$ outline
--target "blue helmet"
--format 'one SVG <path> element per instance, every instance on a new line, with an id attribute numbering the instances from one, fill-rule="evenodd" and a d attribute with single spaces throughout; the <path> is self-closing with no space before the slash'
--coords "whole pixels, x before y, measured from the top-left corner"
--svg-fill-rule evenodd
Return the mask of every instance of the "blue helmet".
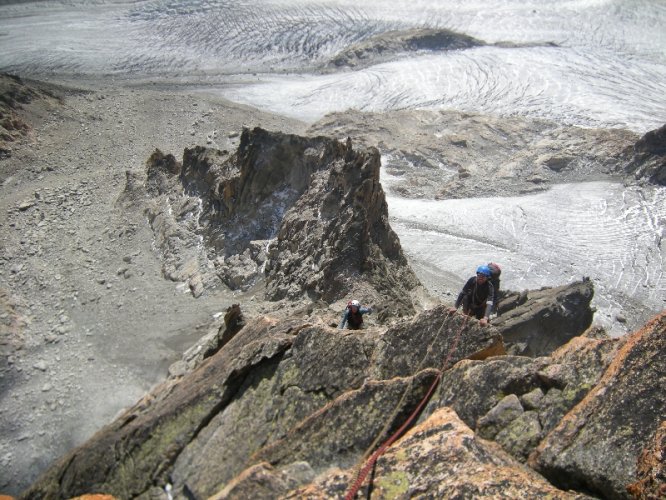
<path id="1" fill-rule="evenodd" d="M 477 274 L 482 274 L 489 278 L 491 276 L 491 272 L 489 267 L 486 265 L 482 265 L 478 267 L 476 271 Z"/>

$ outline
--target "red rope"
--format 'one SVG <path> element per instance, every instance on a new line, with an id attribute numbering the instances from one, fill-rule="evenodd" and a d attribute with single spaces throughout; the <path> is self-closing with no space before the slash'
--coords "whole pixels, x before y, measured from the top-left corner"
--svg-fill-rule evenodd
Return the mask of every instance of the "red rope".
<path id="1" fill-rule="evenodd" d="M 443 370 L 437 374 L 435 379 L 424 397 L 416 408 L 398 430 L 394 433 L 371 455 L 366 464 L 361 470 L 346 496 L 344 500 L 352 500 L 356 495 L 374 465 L 378 459 L 385 451 L 404 431 L 407 428 L 429 400 L 437 385 L 441 379 L 443 371 L 445 371 L 450 360 L 457 347 L 460 338 L 467 321 L 468 316 L 464 315 L 463 323 L 454 340 L 454 343 L 447 356 L 443 364 Z"/>

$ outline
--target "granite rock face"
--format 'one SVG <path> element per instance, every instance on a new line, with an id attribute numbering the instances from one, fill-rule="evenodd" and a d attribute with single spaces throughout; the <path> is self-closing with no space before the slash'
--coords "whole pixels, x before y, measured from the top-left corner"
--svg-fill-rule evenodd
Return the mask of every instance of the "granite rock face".
<path id="1" fill-rule="evenodd" d="M 607 498 L 626 498 L 628 494 L 626 488 L 637 479 L 637 463 L 644 448 L 649 448 L 654 441 L 656 433 L 666 418 L 666 374 L 663 369 L 663 360 L 666 353 L 666 313 L 661 313 L 640 330 L 628 336 L 600 380 L 584 399 L 554 428 L 530 458 L 530 463 L 555 484 L 567 488 L 585 489 Z"/>
<path id="2" fill-rule="evenodd" d="M 84 445 L 65 456 L 25 493 L 23 498 L 66 498 L 96 490 L 127 498 L 163 498 L 167 487 L 176 498 L 235 498 L 239 495 L 294 498 L 343 497 L 368 454 L 402 427 L 411 415 L 415 426 L 378 459 L 371 486 L 380 498 L 408 497 L 420 493 L 446 496 L 457 492 L 489 498 L 507 492 L 520 496 L 534 490 L 558 498 L 629 498 L 626 487 L 640 479 L 636 464 L 642 452 L 659 446 L 655 437 L 665 406 L 660 388 L 664 382 L 658 363 L 647 362 L 663 355 L 664 314 L 627 339 L 612 339 L 593 329 L 575 337 L 547 356 L 535 357 L 502 355 L 503 342 L 499 331 L 438 307 L 388 327 L 373 327 L 358 331 L 341 331 L 315 320 L 262 317 L 248 321 L 239 332 L 192 370 L 163 384 Z M 639 467 L 647 488 L 663 488 L 654 461 Z M 424 397 L 432 393 L 426 406 L 419 412 Z"/>
<path id="3" fill-rule="evenodd" d="M 558 490 L 533 471 L 502 452 L 494 443 L 482 439 L 460 421 L 455 412 L 448 408 L 441 408 L 426 420 L 412 429 L 378 460 L 374 474 L 371 497 L 384 499 L 393 498 L 534 498 L 577 499 L 590 498 L 585 495 Z M 294 498 L 342 498 L 348 490 L 348 484 L 353 482 L 353 476 L 347 471 L 335 471 L 328 475 L 318 478 L 312 484 L 293 493 Z M 361 490 L 362 494 L 370 496 L 365 485 Z"/>
<path id="4" fill-rule="evenodd" d="M 373 378 L 379 360 L 385 359 L 387 350 L 409 325 L 386 330 L 376 329 L 345 333 L 322 324 L 262 317 L 250 322 L 218 351 L 186 376 L 169 380 L 88 442 L 65 457 L 26 493 L 25 498 L 66 498 L 92 491 L 105 491 L 125 499 L 144 494 L 152 485 L 172 482 L 176 491 L 190 491 L 199 497 L 214 494 L 248 466 L 265 460 L 284 466 L 303 460 L 317 470 L 336 464 L 350 464 L 357 460 L 377 435 L 397 428 L 403 417 L 414 409 L 436 377 L 439 370 L 422 365 L 413 367 L 417 371 L 401 376 L 399 366 L 383 367 L 383 379 Z M 478 324 L 468 323 L 461 332 L 461 318 L 448 316 L 443 307 L 439 314 L 431 312 L 440 327 L 422 339 L 442 351 L 450 338 L 459 333 L 460 342 L 451 355 L 451 363 L 502 341 L 497 331 L 483 336 Z"/>
<path id="5" fill-rule="evenodd" d="M 618 347 L 618 340 L 606 337 L 594 338 L 585 335 L 574 338 L 548 356 L 533 358 L 522 356 L 497 356 L 484 361 L 467 360 L 459 363 L 443 375 L 442 383 L 425 413 L 444 406 L 453 408 L 465 423 L 482 437 L 494 440 L 519 461 L 526 462 L 529 455 L 566 414 L 580 402 L 597 383 L 611 361 Z"/>

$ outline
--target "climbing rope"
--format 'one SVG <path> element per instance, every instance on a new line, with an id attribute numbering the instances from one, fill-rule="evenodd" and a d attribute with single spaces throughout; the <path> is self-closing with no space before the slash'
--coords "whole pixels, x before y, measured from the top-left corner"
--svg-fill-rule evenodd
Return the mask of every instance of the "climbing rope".
<path id="1" fill-rule="evenodd" d="M 458 344 L 467 322 L 468 316 L 463 314 L 463 321 L 460 328 L 455 336 L 453 344 L 448 353 L 442 365 L 442 369 L 438 373 L 425 395 L 415 409 L 396 432 L 391 435 L 370 457 L 363 468 L 358 471 L 355 475 L 356 478 L 344 500 L 353 500 L 366 478 L 378 459 L 393 442 L 401 436 L 427 403 L 432 395 L 436 387 L 441 380 L 443 373 L 450 368 L 449 364 Z M 411 386 L 411 381 L 410 384 L 405 390 L 393 414 L 375 440 L 365 453 L 360 462 L 362 464 L 370 450 L 374 449 L 379 440 L 385 433 L 398 412 Z M 418 368 L 414 373 L 418 373 L 427 358 L 432 346 L 444 327 L 444 322 L 435 336 L 424 357 L 421 361 Z M 360 467 L 357 465 L 356 470 Z"/>

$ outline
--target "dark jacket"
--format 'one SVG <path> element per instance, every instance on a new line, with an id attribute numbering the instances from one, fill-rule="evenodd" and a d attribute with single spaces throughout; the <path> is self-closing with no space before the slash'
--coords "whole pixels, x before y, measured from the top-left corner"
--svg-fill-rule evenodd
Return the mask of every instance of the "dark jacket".
<path id="1" fill-rule="evenodd" d="M 455 304 L 456 309 L 465 302 L 473 312 L 485 307 L 484 317 L 488 318 L 493 308 L 495 297 L 494 287 L 489 279 L 482 283 L 478 283 L 475 275 L 468 280 L 459 294 Z"/>
<path id="2" fill-rule="evenodd" d="M 363 322 L 363 315 L 367 313 L 371 313 L 371 308 L 359 307 L 356 313 L 352 312 L 350 305 L 345 310 L 340 324 L 338 329 L 343 329 L 347 323 L 349 329 L 359 329 Z"/>

